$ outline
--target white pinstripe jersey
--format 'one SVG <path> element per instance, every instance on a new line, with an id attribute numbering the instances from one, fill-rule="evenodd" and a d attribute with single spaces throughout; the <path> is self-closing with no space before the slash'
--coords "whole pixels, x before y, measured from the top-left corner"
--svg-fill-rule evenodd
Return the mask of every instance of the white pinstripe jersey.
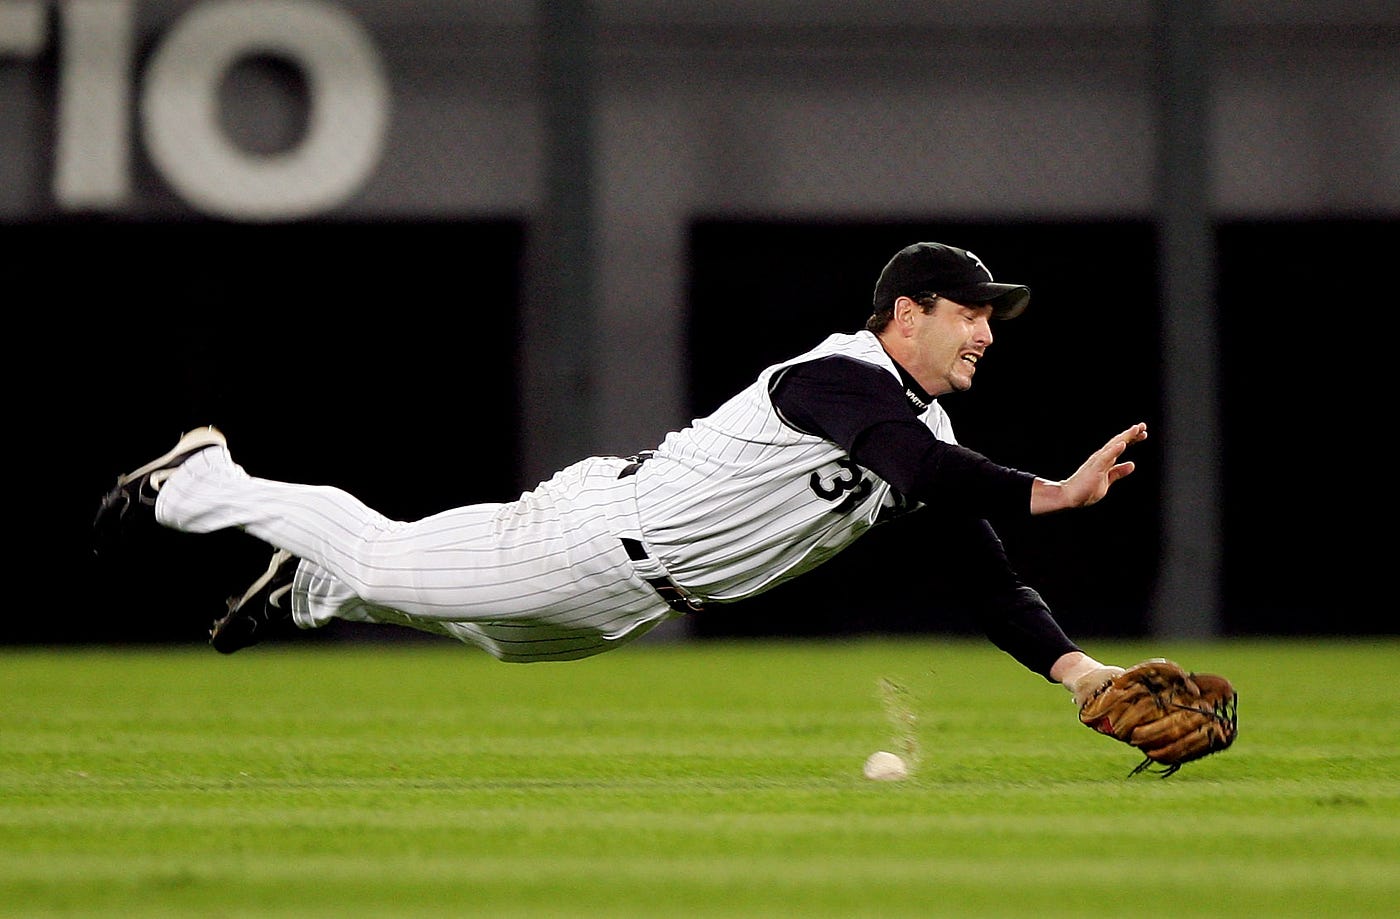
<path id="1" fill-rule="evenodd" d="M 786 425 L 770 398 L 770 381 L 786 367 L 827 356 L 844 356 L 879 366 L 899 381 L 898 369 L 871 331 L 833 334 L 808 352 L 764 369 L 753 383 L 709 415 L 668 436 L 636 473 L 638 510 L 644 540 L 678 582 L 708 601 L 735 600 L 764 591 L 829 559 L 877 523 L 916 508 L 873 473 L 856 465 L 840 445 Z M 949 419 L 936 400 L 919 417 L 940 440 L 956 444 Z"/>

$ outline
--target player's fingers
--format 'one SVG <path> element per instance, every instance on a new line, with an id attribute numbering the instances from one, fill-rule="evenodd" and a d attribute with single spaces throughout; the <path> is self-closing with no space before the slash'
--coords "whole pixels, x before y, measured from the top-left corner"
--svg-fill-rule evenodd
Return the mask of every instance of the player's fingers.
<path id="1" fill-rule="evenodd" d="M 1146 426 L 1142 423 L 1138 423 L 1111 439 L 1096 453 L 1107 463 L 1114 463 L 1130 445 L 1146 438 Z"/>
<path id="2" fill-rule="evenodd" d="M 1132 473 L 1135 469 L 1135 463 L 1131 461 L 1115 464 L 1108 472 L 1108 476 L 1110 483 L 1114 482 Z"/>
<path id="3" fill-rule="evenodd" d="M 1097 460 L 1101 463 L 1111 463 L 1121 454 L 1126 447 L 1125 443 L 1116 437 L 1106 443 L 1096 451 L 1090 458 L 1091 461 Z"/>
<path id="4" fill-rule="evenodd" d="M 1120 433 L 1112 442 L 1120 443 L 1124 449 L 1129 445 L 1139 442 L 1147 438 L 1146 423 L 1137 423 Z"/>
<path id="5" fill-rule="evenodd" d="M 1112 449 L 1120 451 L 1130 445 L 1146 438 L 1146 424 L 1138 423 L 1124 430 L 1109 440 L 1105 445 L 1104 449 Z"/>

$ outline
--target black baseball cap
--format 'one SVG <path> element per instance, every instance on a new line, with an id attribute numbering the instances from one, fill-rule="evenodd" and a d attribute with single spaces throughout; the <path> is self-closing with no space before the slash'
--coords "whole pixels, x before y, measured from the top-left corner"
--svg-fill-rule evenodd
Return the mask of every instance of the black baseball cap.
<path id="1" fill-rule="evenodd" d="M 934 242 L 920 242 L 900 250 L 884 267 L 876 284 L 873 301 L 875 313 L 890 309 L 899 296 L 913 297 L 929 291 L 961 304 L 989 304 L 993 306 L 993 318 L 1008 319 L 1019 316 L 1030 302 L 1030 290 L 1027 286 L 994 282 L 991 273 L 977 256 L 967 250 Z"/>

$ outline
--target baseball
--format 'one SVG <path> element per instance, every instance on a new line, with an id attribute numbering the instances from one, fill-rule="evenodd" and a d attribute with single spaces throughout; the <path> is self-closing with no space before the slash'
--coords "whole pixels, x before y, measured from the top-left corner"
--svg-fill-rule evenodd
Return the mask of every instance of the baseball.
<path id="1" fill-rule="evenodd" d="M 868 757 L 864 765 L 864 775 L 867 779 L 877 781 L 891 781 L 902 780 L 908 776 L 908 767 L 901 757 L 893 753 L 885 751 L 877 751 Z"/>

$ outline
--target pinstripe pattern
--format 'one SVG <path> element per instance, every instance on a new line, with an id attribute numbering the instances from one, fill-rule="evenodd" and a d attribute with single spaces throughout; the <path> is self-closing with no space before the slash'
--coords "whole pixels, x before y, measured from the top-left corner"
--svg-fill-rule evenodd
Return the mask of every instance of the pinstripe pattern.
<path id="1" fill-rule="evenodd" d="M 676 614 L 635 571 L 616 534 L 638 529 L 631 481 L 616 478 L 626 460 L 607 457 L 589 459 L 568 468 L 514 502 L 461 507 L 410 523 L 390 520 L 338 488 L 281 483 L 249 476 L 222 447 L 205 450 L 184 464 L 161 489 L 155 513 L 162 524 L 192 533 L 235 527 L 302 558 L 293 586 L 293 608 L 298 625 L 315 628 L 335 618 L 391 623 L 458 638 L 508 661 L 566 660 L 589 656 L 626 642 Z"/>
<path id="2" fill-rule="evenodd" d="M 645 579 L 668 575 L 699 600 L 729 601 L 757 593 L 822 563 L 888 515 L 908 510 L 884 481 L 855 465 L 836 444 L 785 426 L 768 395 L 770 380 L 785 366 L 837 353 L 880 366 L 899 380 L 898 372 L 873 333 L 834 334 L 808 353 L 765 369 L 754 383 L 710 415 L 671 435 L 644 461 L 595 456 L 569 467 L 511 503 L 468 505 L 411 522 L 390 520 L 338 488 L 285 483 L 249 476 L 222 445 L 206 448 L 175 469 L 157 495 L 156 518 L 166 526 L 192 533 L 238 528 L 300 559 L 292 590 L 294 618 L 305 629 L 336 619 L 395 624 L 455 638 L 507 661 L 571 660 L 597 654 L 638 637 L 676 613 Z M 920 417 L 940 439 L 954 443 L 948 417 L 935 402 Z M 620 538 L 638 540 L 648 557 L 631 560 Z"/>
<path id="3" fill-rule="evenodd" d="M 768 396 L 770 379 L 783 367 L 826 356 L 843 355 L 882 367 L 898 379 L 898 370 L 871 332 L 831 335 L 811 351 L 765 369 L 753 383 L 710 415 L 667 437 L 651 459 L 638 471 L 638 506 L 646 541 L 675 579 L 710 600 L 734 600 L 766 590 L 827 560 L 875 524 L 882 514 L 897 510 L 901 500 L 876 476 L 855 466 L 837 444 L 786 427 Z M 935 402 L 920 417 L 941 440 L 955 442 L 946 412 Z"/>

